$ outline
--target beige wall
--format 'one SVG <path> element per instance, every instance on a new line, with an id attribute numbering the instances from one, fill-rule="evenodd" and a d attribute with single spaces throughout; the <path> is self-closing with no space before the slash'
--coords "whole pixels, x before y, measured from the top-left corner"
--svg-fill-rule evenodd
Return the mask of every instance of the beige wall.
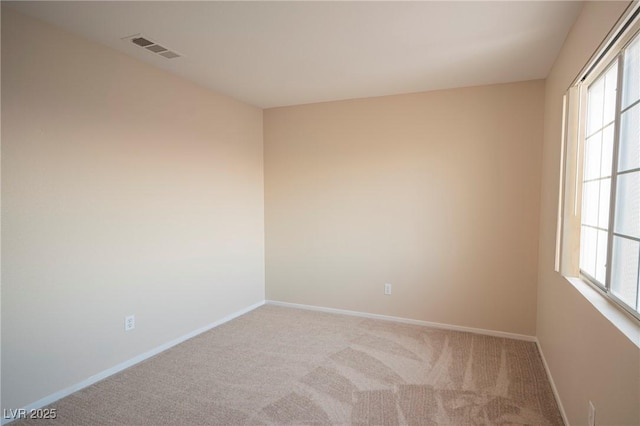
<path id="1" fill-rule="evenodd" d="M 540 228 L 540 250 L 537 334 L 569 420 L 574 426 L 587 424 L 588 400 L 594 401 L 597 425 L 640 425 L 640 349 L 621 333 L 606 319 L 567 281 L 554 271 L 555 237 L 559 179 L 562 105 L 562 95 L 626 8 L 627 2 L 586 2 L 584 9 L 569 35 L 546 83 L 545 121 Z"/>
<path id="2" fill-rule="evenodd" d="M 540 167 L 543 121 L 544 82 L 528 82 L 270 109 L 264 113 L 265 161 L 266 299 L 344 309 L 530 335 L 535 335 L 535 323 Z M 383 295 L 384 282 L 393 284 L 392 296 Z"/>
<path id="3" fill-rule="evenodd" d="M 213 93 L 102 46 L 82 40 L 2 7 L 2 367 L 3 408 L 17 409 L 264 299 L 264 274 L 262 110 Z M 133 313 L 137 316 L 136 330 L 124 333 L 124 316 Z"/>

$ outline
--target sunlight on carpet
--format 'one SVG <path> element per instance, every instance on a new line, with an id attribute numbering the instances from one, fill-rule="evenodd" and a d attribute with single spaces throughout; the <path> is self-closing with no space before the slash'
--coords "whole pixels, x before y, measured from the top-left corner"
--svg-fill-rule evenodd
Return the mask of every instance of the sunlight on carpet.
<path id="1" fill-rule="evenodd" d="M 563 423 L 536 345 L 529 342 L 399 323 L 266 305 L 172 348 L 154 357 L 52 404 L 59 417 L 54 420 L 38 420 L 36 424 L 71 425 L 246 425 L 270 424 L 443 425 L 508 424 L 559 425 Z M 21 421 L 13 424 L 22 425 L 30 421 Z"/>

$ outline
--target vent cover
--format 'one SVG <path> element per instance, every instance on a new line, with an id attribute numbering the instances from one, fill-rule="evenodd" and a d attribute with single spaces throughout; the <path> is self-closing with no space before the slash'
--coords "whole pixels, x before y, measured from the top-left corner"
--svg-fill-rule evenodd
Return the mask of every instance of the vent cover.
<path id="1" fill-rule="evenodd" d="M 134 35 L 123 37 L 122 40 L 131 42 L 137 46 L 145 49 L 148 51 L 161 56 L 168 59 L 172 59 L 177 58 L 183 56 L 157 43 L 151 39 L 147 37 L 143 36 L 139 34 L 134 34 Z"/>

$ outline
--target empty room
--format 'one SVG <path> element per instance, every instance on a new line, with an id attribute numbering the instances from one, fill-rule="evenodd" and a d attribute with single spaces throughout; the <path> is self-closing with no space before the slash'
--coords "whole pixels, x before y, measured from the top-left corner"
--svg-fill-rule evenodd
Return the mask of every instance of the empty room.
<path id="1" fill-rule="evenodd" d="M 636 1 L 415 1 L 61 2 L 1 1 L 1 424 L 22 425 L 349 425 L 640 425 L 640 4 Z"/>

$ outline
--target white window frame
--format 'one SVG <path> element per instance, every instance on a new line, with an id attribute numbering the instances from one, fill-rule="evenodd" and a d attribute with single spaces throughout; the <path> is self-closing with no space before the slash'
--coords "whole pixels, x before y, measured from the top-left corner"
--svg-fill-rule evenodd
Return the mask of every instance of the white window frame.
<path id="1" fill-rule="evenodd" d="M 618 149 L 620 136 L 621 95 L 624 61 L 623 53 L 625 48 L 640 36 L 640 4 L 634 2 L 625 16 L 591 60 L 570 86 L 563 99 L 562 117 L 561 176 L 558 209 L 558 224 L 556 242 L 555 270 L 566 277 L 578 277 L 589 284 L 636 321 L 640 321 L 640 313 L 612 294 L 610 290 L 614 227 L 615 195 L 616 194 Z M 587 87 L 605 73 L 616 60 L 618 61 L 617 90 L 615 109 L 613 167 L 611 177 L 608 230 L 607 235 L 607 266 L 605 283 L 599 283 L 580 272 L 580 248 L 582 191 L 587 103 Z"/>

